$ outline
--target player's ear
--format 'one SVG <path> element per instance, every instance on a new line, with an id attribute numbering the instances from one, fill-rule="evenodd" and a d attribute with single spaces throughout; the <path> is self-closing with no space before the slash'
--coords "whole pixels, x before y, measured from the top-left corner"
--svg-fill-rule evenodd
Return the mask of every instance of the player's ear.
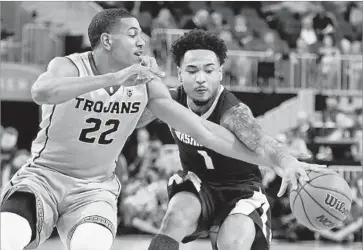
<path id="1" fill-rule="evenodd" d="M 110 35 L 106 33 L 102 33 L 100 37 L 100 42 L 105 49 L 107 50 L 111 50 L 112 40 Z"/>
<path id="2" fill-rule="evenodd" d="M 177 67 L 178 75 L 178 80 L 181 82 L 183 82 L 183 80 L 181 72 L 181 68 L 179 67 Z"/>
<path id="3" fill-rule="evenodd" d="M 219 80 L 222 81 L 223 77 L 223 65 L 221 65 L 219 69 Z"/>

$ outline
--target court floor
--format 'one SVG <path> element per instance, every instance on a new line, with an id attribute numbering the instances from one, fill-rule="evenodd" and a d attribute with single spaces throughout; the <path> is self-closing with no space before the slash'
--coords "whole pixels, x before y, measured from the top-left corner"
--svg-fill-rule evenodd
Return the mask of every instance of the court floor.
<path id="1" fill-rule="evenodd" d="M 271 250 L 355 250 L 362 249 L 362 243 L 358 243 L 346 245 L 331 244 L 327 244 L 319 242 L 303 242 L 293 243 L 279 242 L 273 241 L 272 245 Z M 121 237 L 117 237 L 113 245 L 112 250 L 147 250 L 151 237 L 149 236 L 123 236 Z M 180 250 L 212 250 L 212 249 L 208 240 L 199 240 L 189 244 L 181 245 Z M 61 242 L 58 238 L 54 238 L 47 241 L 36 249 L 39 250 L 65 250 Z"/>

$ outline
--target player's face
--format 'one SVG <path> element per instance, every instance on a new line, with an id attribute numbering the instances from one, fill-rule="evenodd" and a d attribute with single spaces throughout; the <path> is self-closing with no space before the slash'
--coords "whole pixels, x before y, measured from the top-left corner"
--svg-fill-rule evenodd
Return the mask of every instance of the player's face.
<path id="1" fill-rule="evenodd" d="M 144 51 L 145 42 L 141 36 L 141 29 L 139 23 L 136 18 L 130 17 L 132 18 L 124 18 L 120 19 L 119 23 L 115 25 L 110 34 L 110 50 L 114 59 L 125 65 L 129 65 L 137 63 L 141 61 L 140 57 Z"/>
<path id="2" fill-rule="evenodd" d="M 186 52 L 178 70 L 179 79 L 182 83 L 185 90 L 187 94 L 196 104 L 200 104 L 202 105 L 208 102 L 212 98 L 216 96 L 220 82 L 222 79 L 222 68 L 216 55 L 213 51 L 209 50 L 191 50 Z"/>

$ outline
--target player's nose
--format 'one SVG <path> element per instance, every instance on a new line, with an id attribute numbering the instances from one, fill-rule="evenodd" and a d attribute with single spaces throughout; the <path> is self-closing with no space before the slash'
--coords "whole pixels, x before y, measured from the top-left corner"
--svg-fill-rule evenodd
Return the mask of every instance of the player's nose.
<path id="1" fill-rule="evenodd" d="M 145 42 L 144 40 L 140 35 L 136 42 L 136 46 L 140 47 L 144 47 L 146 43 Z"/>
<path id="2" fill-rule="evenodd" d="M 206 78 L 204 72 L 200 71 L 202 72 L 198 72 L 196 76 L 196 82 L 199 84 L 205 83 L 206 82 Z"/>

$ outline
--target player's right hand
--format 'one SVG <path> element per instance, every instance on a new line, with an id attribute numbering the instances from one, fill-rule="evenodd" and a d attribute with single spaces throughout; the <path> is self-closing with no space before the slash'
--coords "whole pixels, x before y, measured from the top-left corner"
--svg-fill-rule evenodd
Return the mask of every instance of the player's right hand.
<path id="1" fill-rule="evenodd" d="M 150 66 L 145 66 L 139 63 L 138 64 L 134 64 L 130 66 L 127 68 L 126 69 L 130 77 L 136 75 L 138 75 L 138 78 L 150 78 L 161 77 L 159 78 L 165 77 L 166 73 L 162 71 L 157 68 L 154 68 Z"/>
<path id="2" fill-rule="evenodd" d="M 285 193 L 287 189 L 289 184 L 291 184 L 291 189 L 294 190 L 298 188 L 298 183 L 300 183 L 300 185 L 304 185 L 309 179 L 308 175 L 307 175 L 306 171 L 310 170 L 316 172 L 330 172 L 333 170 L 327 169 L 327 165 L 323 165 L 307 163 L 299 161 L 295 161 L 289 166 L 285 166 L 285 168 L 283 168 L 282 181 L 279 192 L 278 192 L 277 196 L 280 197 Z"/>

